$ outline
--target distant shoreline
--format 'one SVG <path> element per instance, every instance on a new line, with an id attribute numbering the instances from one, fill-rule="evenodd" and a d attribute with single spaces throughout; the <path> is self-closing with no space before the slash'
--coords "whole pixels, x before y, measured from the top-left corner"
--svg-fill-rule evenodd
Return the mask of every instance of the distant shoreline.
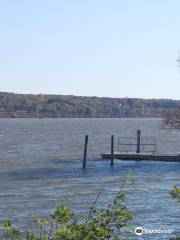
<path id="1" fill-rule="evenodd" d="M 170 111 L 176 109 L 180 106 L 180 100 L 162 99 L 153 99 L 131 98 L 120 98 L 98 97 L 89 97 L 66 95 L 52 95 L 40 94 L 36 95 L 32 94 L 18 94 L 12 93 L 0 92 L 0 118 L 163 118 L 169 110 Z"/>
<path id="2" fill-rule="evenodd" d="M 0 117 L 0 119 L 41 119 L 39 120 L 46 119 L 164 119 L 161 117 L 155 116 L 151 116 L 147 117 L 149 116 L 144 117 L 140 116 L 136 117 L 46 117 L 40 118 L 36 117 L 32 117 L 26 116 L 28 117 Z"/>

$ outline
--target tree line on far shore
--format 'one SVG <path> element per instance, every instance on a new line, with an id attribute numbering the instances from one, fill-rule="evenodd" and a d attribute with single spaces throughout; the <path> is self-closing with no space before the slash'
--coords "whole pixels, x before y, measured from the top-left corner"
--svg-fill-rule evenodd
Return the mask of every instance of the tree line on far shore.
<path id="1" fill-rule="evenodd" d="M 71 95 L 50 95 L 40 94 L 36 95 L 30 94 L 16 94 L 12 93 L 0 92 L 0 117 L 22 117 L 45 118 L 74 118 L 78 117 L 87 118 L 109 118 L 132 117 L 164 117 L 171 113 L 175 113 L 180 106 L 180 100 L 162 99 L 152 99 L 130 98 L 118 98 L 96 97 L 73 96 Z"/>

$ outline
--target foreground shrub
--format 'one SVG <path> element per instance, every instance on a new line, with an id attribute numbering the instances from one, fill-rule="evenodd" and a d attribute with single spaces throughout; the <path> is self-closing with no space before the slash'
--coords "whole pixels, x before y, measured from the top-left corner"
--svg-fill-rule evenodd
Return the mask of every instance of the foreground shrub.
<path id="1" fill-rule="evenodd" d="M 99 193 L 91 207 L 87 216 L 84 220 L 79 218 L 76 214 L 70 211 L 69 207 L 62 205 L 58 205 L 56 206 L 53 214 L 48 219 L 44 219 L 38 218 L 37 221 L 38 227 L 38 231 L 36 228 L 35 232 L 24 232 L 18 229 L 15 229 L 12 224 L 9 220 L 4 221 L 3 228 L 3 234 L 1 239 L 6 240 L 14 239 L 27 240 L 106 240 L 110 239 L 119 240 L 122 234 L 122 230 L 130 228 L 130 224 L 133 217 L 131 212 L 124 206 L 125 194 L 122 190 L 124 185 L 127 181 L 131 180 L 132 177 L 128 173 L 128 179 L 124 180 L 121 187 L 119 192 L 116 195 L 111 205 L 106 208 L 96 208 L 97 201 L 98 201 L 103 189 Z M 124 239 L 128 240 L 130 238 L 126 237 Z"/>
<path id="2" fill-rule="evenodd" d="M 179 202 L 180 202 L 180 187 L 174 186 L 172 190 L 170 192 L 171 197 Z M 175 238 L 171 238 L 170 240 L 180 240 L 180 237 L 173 237 Z"/>
<path id="3" fill-rule="evenodd" d="M 171 189 L 170 193 L 173 199 L 176 199 L 179 203 L 180 201 L 180 187 L 174 186 L 172 190 Z"/>

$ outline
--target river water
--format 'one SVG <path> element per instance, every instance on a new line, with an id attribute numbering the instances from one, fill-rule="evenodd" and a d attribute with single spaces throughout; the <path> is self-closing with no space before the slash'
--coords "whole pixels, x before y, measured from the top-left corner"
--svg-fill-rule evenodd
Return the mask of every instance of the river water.
<path id="1" fill-rule="evenodd" d="M 142 136 L 155 137 L 157 141 L 157 151 L 160 153 L 180 153 L 180 131 L 173 129 L 165 129 L 160 119 L 0 119 L 0 221 L 9 218 L 19 225 L 26 229 L 30 226 L 33 221 L 33 216 L 37 214 L 47 217 L 57 203 L 69 205 L 71 209 L 81 215 L 85 215 L 99 191 L 105 186 L 104 190 L 98 204 L 105 206 L 112 201 L 113 197 L 120 187 L 123 180 L 130 169 L 134 177 L 134 183 L 129 185 L 125 186 L 124 190 L 126 194 L 126 206 L 134 213 L 133 228 L 139 226 L 151 229 L 160 229 L 164 228 L 173 230 L 173 234 L 166 234 L 142 235 L 141 238 L 132 233 L 132 239 L 167 239 L 174 235 L 180 234 L 180 208 L 170 196 L 168 191 L 175 185 L 179 185 L 180 181 L 180 163 L 176 162 L 147 162 L 125 161 L 115 160 L 114 167 L 110 167 L 109 161 L 99 161 L 100 157 L 100 153 L 108 152 L 110 148 L 110 138 L 111 134 L 115 134 L 115 143 L 117 143 L 118 136 L 135 136 L 137 128 L 141 129 Z M 89 141 L 87 169 L 82 171 L 82 157 L 84 138 L 85 133 L 89 135 Z"/>

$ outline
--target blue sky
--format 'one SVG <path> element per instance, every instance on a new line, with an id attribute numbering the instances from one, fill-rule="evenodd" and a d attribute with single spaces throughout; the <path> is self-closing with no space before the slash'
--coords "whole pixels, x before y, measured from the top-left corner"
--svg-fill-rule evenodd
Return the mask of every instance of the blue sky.
<path id="1" fill-rule="evenodd" d="M 176 61 L 180 47 L 180 0 L 174 0 L 52 0 L 6 0 L 0 2 L 0 91 L 8 91 L 20 93 L 46 93 L 118 97 L 168 98 L 180 99 L 180 69 L 178 69 Z"/>

